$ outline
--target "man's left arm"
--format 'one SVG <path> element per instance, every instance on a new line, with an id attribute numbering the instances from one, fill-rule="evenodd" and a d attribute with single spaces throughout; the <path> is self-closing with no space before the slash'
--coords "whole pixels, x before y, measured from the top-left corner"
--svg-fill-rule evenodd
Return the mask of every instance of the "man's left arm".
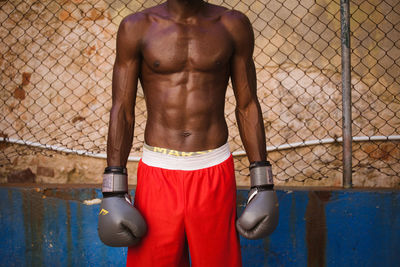
<path id="1" fill-rule="evenodd" d="M 279 212 L 277 196 L 273 188 L 273 182 L 272 169 L 270 164 L 266 159 L 266 149 L 265 132 L 261 109 L 257 96 L 257 84 L 255 66 L 252 58 L 254 46 L 254 35 L 250 22 L 246 16 L 236 11 L 232 11 L 232 17 L 228 23 L 234 46 L 234 51 L 231 60 L 231 78 L 234 92 L 237 104 L 236 109 L 236 117 L 242 142 L 245 148 L 250 164 L 250 175 L 251 185 L 248 202 L 244 211 L 237 221 L 236 226 L 240 234 L 249 239 L 257 239 L 265 237 L 274 231 L 278 223 L 279 217 Z"/>
<path id="2" fill-rule="evenodd" d="M 250 23 L 246 16 L 240 13 L 236 13 L 237 18 L 234 21 L 235 26 L 232 32 L 232 36 L 234 43 L 234 53 L 231 60 L 231 79 L 237 104 L 235 110 L 240 136 L 247 154 L 249 162 L 262 161 L 266 161 L 266 149 L 265 132 L 261 109 L 257 96 L 257 84 L 255 67 L 254 62 L 252 57 L 254 48 L 254 34 Z"/>

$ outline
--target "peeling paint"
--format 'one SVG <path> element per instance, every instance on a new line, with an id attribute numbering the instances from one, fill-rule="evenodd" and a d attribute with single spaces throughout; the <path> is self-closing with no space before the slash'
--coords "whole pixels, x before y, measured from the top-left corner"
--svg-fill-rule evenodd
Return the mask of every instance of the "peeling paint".
<path id="1" fill-rule="evenodd" d="M 361 192 L 351 191 L 293 191 L 289 193 L 277 191 L 280 204 L 280 222 L 274 233 L 262 240 L 249 240 L 241 237 L 241 248 L 244 267 L 263 266 L 395 266 L 400 260 L 400 254 L 396 252 L 400 246 L 400 232 L 398 228 L 400 224 L 400 191 L 365 191 Z M 0 244 L 0 258 L 11 265 L 20 266 L 124 266 L 126 262 L 126 249 L 108 247 L 102 244 L 97 235 L 97 221 L 99 205 L 84 205 L 84 201 L 94 202 L 100 200 L 101 190 L 92 188 L 73 189 L 65 188 L 0 188 L 0 230 L 3 234 L 3 240 Z M 242 205 L 246 201 L 248 190 L 238 190 L 237 205 L 240 213 L 243 209 Z"/>
<path id="2" fill-rule="evenodd" d="M 91 206 L 89 205 L 96 205 L 101 203 L 101 199 L 97 198 L 95 199 L 85 200 L 84 199 L 83 204 Z"/>
<path id="3" fill-rule="evenodd" d="M 81 122 L 79 121 L 84 121 L 85 119 L 85 118 L 81 116 L 77 116 L 72 119 L 72 123 Z"/>

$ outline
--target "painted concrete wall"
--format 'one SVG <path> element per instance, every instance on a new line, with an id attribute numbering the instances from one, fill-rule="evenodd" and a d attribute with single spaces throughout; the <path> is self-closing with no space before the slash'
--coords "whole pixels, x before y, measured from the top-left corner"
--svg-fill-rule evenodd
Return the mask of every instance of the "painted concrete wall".
<path id="1" fill-rule="evenodd" d="M 241 238 L 242 253 L 244 266 L 384 266 L 396 266 L 400 261 L 400 191 L 278 191 L 281 213 L 279 226 L 271 236 L 265 239 L 252 241 Z M 126 249 L 105 247 L 97 237 L 97 216 L 99 204 L 86 205 L 84 200 L 92 200 L 100 197 L 100 191 L 96 189 L 53 189 L 0 187 L 0 231 L 1 235 L 0 252 L 1 266 L 125 266 Z M 247 190 L 239 190 L 237 203 L 239 213 L 243 208 L 247 194 Z"/>
<path id="2" fill-rule="evenodd" d="M 12 163 L 0 166 L 0 184 L 9 183 L 36 183 L 41 184 L 46 183 L 85 184 L 100 184 L 102 180 L 102 174 L 106 165 L 106 160 L 72 154 L 61 153 L 42 149 L 35 149 L 25 146 L 0 143 L 0 148 L 9 155 L 13 155 Z M 273 164 L 276 185 L 295 186 L 325 186 L 342 187 L 342 181 L 342 149 L 339 143 L 329 145 L 321 145 L 273 152 L 268 154 L 268 158 Z M 353 181 L 354 187 L 361 188 L 381 187 L 392 188 L 400 188 L 400 141 L 390 142 L 371 142 L 353 143 L 354 154 L 353 163 Z M 249 186 L 249 173 L 247 156 L 234 157 L 236 182 L 238 186 Z M 136 185 L 137 162 L 128 162 L 129 184 Z M 298 171 L 306 161 L 311 161 L 303 173 Z"/>
<path id="3" fill-rule="evenodd" d="M 0 137 L 13 139 L 70 149 L 104 153 L 111 100 L 111 79 L 115 53 L 115 38 L 118 25 L 124 16 L 154 5 L 163 1 L 97 0 L 35 0 L 0 1 Z M 210 2 L 243 11 L 249 18 L 255 31 L 255 46 L 254 55 L 258 80 L 258 95 L 261 103 L 268 144 L 274 146 L 296 142 L 341 136 L 340 26 L 339 0 L 253 1 L 214 0 Z M 351 11 L 352 43 L 354 136 L 399 135 L 400 101 L 399 61 L 400 53 L 399 42 L 400 38 L 398 4 L 393 0 L 352 0 Z M 341 182 L 341 151 L 339 143 L 269 153 L 270 160 L 274 163 L 277 183 L 293 186 L 306 185 L 340 186 Z M 0 183 L 14 172 L 29 169 L 37 178 L 37 182 L 97 181 L 101 172 L 93 173 L 99 164 L 94 162 L 87 170 L 78 161 L 61 166 L 53 162 L 52 153 L 10 144 L 0 144 Z M 400 187 L 399 141 L 383 143 L 371 142 L 354 145 L 355 186 Z M 137 100 L 135 136 L 131 156 L 140 156 L 146 112 L 143 94 L 139 93 Z M 226 116 L 230 134 L 229 142 L 233 151 L 243 149 L 235 122 L 233 91 L 228 89 L 226 104 Z M 248 184 L 246 158 L 236 158 L 238 184 Z M 46 156 L 38 163 L 31 154 Z"/>

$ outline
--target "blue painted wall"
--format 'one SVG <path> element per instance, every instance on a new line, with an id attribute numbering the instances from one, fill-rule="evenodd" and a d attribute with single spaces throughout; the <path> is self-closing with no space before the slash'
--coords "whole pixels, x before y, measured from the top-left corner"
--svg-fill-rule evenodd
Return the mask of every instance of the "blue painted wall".
<path id="1" fill-rule="evenodd" d="M 394 191 L 367 192 L 347 191 L 277 191 L 280 202 L 280 223 L 277 229 L 270 237 L 263 240 L 249 240 L 241 238 L 243 266 L 400 266 L 400 192 Z M 126 248 L 111 248 L 103 245 L 97 235 L 97 216 L 99 205 L 84 205 L 83 200 L 101 197 L 101 192 L 97 189 L 56 189 L 12 188 L 2 187 L 0 191 L 0 266 L 124 266 L 126 259 Z M 242 211 L 247 195 L 247 190 L 238 190 L 238 212 Z"/>

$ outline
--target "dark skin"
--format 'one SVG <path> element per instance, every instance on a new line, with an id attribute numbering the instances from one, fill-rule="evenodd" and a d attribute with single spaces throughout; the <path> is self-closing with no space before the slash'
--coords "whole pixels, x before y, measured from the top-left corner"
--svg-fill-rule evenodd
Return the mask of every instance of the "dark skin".
<path id="1" fill-rule="evenodd" d="M 125 166 L 132 146 L 135 117 L 134 113 L 138 79 L 142 85 L 148 113 L 145 135 L 145 141 L 148 145 L 188 152 L 193 151 L 200 151 L 217 148 L 227 142 L 228 130 L 224 115 L 225 95 L 229 78 L 231 78 L 237 104 L 236 114 L 240 135 L 250 162 L 266 160 L 265 133 L 261 110 L 256 93 L 256 76 L 254 63 L 252 57 L 254 45 L 254 37 L 251 25 L 247 17 L 241 13 L 198 0 L 169 0 L 162 4 L 135 14 L 127 16 L 121 23 L 118 30 L 116 58 L 113 71 L 112 92 L 112 102 L 107 149 L 107 166 Z"/>

